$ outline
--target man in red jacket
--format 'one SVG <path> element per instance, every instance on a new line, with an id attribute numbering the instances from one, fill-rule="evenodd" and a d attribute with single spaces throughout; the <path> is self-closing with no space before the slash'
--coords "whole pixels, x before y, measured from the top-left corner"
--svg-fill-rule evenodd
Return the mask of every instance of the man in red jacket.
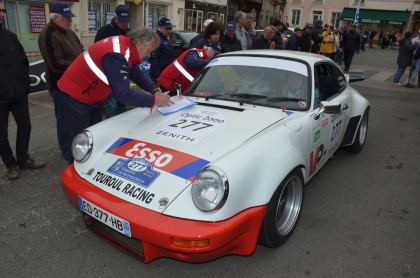
<path id="1" fill-rule="evenodd" d="M 170 96 L 160 90 L 140 69 L 141 59 L 149 56 L 159 43 L 159 38 L 153 30 L 146 28 L 140 28 L 129 33 L 128 37 L 122 36 L 109 37 L 94 44 L 77 58 L 65 72 L 57 84 L 62 94 L 66 122 L 71 140 L 79 133 L 89 126 L 96 124 L 102 120 L 101 107 L 103 101 L 113 92 L 118 101 L 125 104 L 138 107 L 166 106 L 171 104 Z M 153 94 L 138 93 L 130 89 L 130 80 Z M 71 151 L 68 155 L 70 163 L 74 162 Z"/>
<path id="2" fill-rule="evenodd" d="M 158 86 L 162 88 L 165 91 L 169 90 L 171 95 L 176 95 L 175 83 L 181 84 L 181 92 L 186 89 L 195 77 L 207 64 L 211 59 L 221 52 L 221 48 L 220 44 L 216 41 L 211 41 L 202 49 L 196 49 L 194 48 L 186 51 L 180 56 L 171 64 L 163 71 L 158 81 Z"/>

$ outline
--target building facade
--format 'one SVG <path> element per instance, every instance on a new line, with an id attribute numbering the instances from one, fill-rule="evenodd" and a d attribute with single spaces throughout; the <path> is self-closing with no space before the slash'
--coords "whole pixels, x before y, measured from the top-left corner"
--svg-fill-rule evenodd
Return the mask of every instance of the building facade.
<path id="1" fill-rule="evenodd" d="M 401 32 L 409 31 L 418 32 L 420 24 L 420 0 L 414 0 L 409 1 L 400 0 L 360 0 L 359 25 L 360 28 L 367 28 L 373 30 L 382 30 L 390 32 L 396 31 Z M 331 23 L 337 26 L 349 26 L 354 20 L 359 0 L 290 0 L 286 6 L 284 12 L 283 20 L 287 22 L 292 26 L 297 26 L 302 27 L 308 23 L 313 23 L 320 19 L 325 23 Z"/>

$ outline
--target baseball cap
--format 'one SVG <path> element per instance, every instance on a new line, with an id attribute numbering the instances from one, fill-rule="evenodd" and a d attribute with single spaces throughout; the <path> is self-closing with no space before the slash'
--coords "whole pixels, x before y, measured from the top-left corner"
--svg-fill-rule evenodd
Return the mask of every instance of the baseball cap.
<path id="1" fill-rule="evenodd" d="M 236 30 L 236 25 L 234 21 L 229 21 L 227 24 L 226 29 L 231 31 Z"/>
<path id="2" fill-rule="evenodd" d="M 168 28 L 173 28 L 173 26 L 168 18 L 163 18 L 159 20 L 159 26 L 162 26 Z"/>
<path id="3" fill-rule="evenodd" d="M 283 25 L 285 25 L 279 20 L 274 20 L 272 25 L 274 26 Z"/>
<path id="4" fill-rule="evenodd" d="M 115 12 L 117 16 L 118 21 L 122 23 L 129 23 L 130 21 L 130 10 L 128 6 L 124 5 L 118 5 L 115 10 Z"/>
<path id="5" fill-rule="evenodd" d="M 295 27 L 294 30 L 294 32 L 301 31 L 303 30 L 299 27 Z"/>
<path id="6" fill-rule="evenodd" d="M 64 17 L 68 18 L 75 17 L 75 15 L 71 12 L 71 8 L 70 7 L 67 3 L 63 2 L 57 2 L 57 3 L 53 5 L 51 12 L 54 13 L 59 14 Z"/>
<path id="7" fill-rule="evenodd" d="M 314 29 L 314 26 L 312 24 L 308 24 L 304 27 L 307 29 Z"/>
<path id="8" fill-rule="evenodd" d="M 221 48 L 220 44 L 216 41 L 210 41 L 207 45 L 207 47 L 211 47 L 215 52 L 220 53 L 221 53 Z"/>
<path id="9" fill-rule="evenodd" d="M 206 19 L 208 20 L 204 21 L 203 26 L 206 27 L 212 22 L 214 21 L 211 19 Z"/>

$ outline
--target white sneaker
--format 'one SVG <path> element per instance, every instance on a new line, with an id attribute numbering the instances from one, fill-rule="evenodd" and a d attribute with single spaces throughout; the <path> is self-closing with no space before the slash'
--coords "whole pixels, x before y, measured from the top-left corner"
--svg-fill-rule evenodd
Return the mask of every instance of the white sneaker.
<path id="1" fill-rule="evenodd" d="M 402 84 L 398 82 L 399 83 L 393 83 L 394 86 L 401 87 L 404 85 Z"/>

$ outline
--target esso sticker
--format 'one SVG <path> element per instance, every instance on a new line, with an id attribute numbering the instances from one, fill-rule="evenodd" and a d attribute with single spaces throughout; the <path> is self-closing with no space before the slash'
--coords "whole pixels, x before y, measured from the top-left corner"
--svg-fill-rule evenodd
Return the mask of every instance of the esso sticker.
<path id="1" fill-rule="evenodd" d="M 173 158 L 174 157 L 170 154 L 165 154 L 158 150 L 152 150 L 151 148 L 145 147 L 146 143 L 141 142 L 143 143 L 138 143 L 133 146 L 134 147 L 130 149 L 126 152 L 125 156 L 127 157 L 134 158 L 143 158 L 151 162 L 157 167 L 163 167 L 169 164 Z M 141 166 L 134 165 L 132 166 L 136 168 L 137 170 Z M 132 168 L 129 165 L 130 169 Z"/>
<path id="2" fill-rule="evenodd" d="M 152 134 L 165 137 L 172 140 L 176 140 L 188 143 L 192 143 L 195 144 L 199 142 L 206 136 L 214 132 L 226 123 L 226 119 L 224 114 L 212 111 L 196 111 L 194 112 L 184 112 L 166 122 L 158 128 L 152 131 Z"/>

